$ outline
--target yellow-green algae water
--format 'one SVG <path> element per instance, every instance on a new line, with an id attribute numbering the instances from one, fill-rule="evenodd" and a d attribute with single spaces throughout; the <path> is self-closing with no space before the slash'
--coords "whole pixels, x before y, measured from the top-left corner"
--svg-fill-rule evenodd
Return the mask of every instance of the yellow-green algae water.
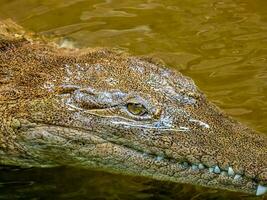
<path id="1" fill-rule="evenodd" d="M 230 115 L 251 127 L 267 134 L 267 1 L 263 0 L 105 0 L 0 0 L 0 19 L 11 18 L 26 28 L 52 38 L 57 38 L 60 43 L 73 45 L 77 47 L 92 47 L 103 46 L 121 49 L 135 55 L 148 55 L 155 56 L 161 59 L 169 66 L 176 69 L 193 78 L 199 87 L 206 93 L 210 100 L 214 102 Z M 110 174 L 99 171 L 67 168 L 58 168 L 54 169 L 0 169 L 0 199 L 122 199 L 219 199 L 267 199 L 266 197 L 257 198 L 241 194 L 171 183 L 163 182 L 137 177 L 130 177 Z"/>

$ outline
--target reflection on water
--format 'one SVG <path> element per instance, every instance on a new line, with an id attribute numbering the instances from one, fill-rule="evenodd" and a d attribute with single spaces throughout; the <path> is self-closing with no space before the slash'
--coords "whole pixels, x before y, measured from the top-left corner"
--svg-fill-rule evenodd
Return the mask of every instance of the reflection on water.
<path id="1" fill-rule="evenodd" d="M 151 55 L 162 59 L 169 66 L 176 69 L 193 78 L 210 99 L 231 115 L 259 131 L 267 133 L 267 5 L 267 1 L 257 0 L 141 0 L 130 1 L 110 0 L 74 0 L 70 1 L 64 0 L 30 0 L 0 0 L 0 18 L 10 17 L 27 28 L 50 37 L 57 37 L 60 42 L 67 41 L 78 47 L 88 47 L 103 46 L 119 48 L 136 55 Z M 186 199 L 242 199 L 242 196 L 224 192 L 167 183 L 163 183 L 145 179 L 113 175 L 100 172 L 69 169 L 21 170 L 0 170 L 0 198 L 4 199 L 11 195 L 12 199 L 22 195 L 26 199 L 38 197 L 50 199 L 56 198 L 75 199 L 79 198 L 102 199 L 182 199 L 182 195 Z"/>
<path id="2" fill-rule="evenodd" d="M 67 168 L 57 168 L 55 169 L 15 169 L 1 170 L 0 173 L 1 180 L 0 185 L 0 199 L 95 199 L 99 200 L 108 199 L 112 200 L 123 199 L 145 199 L 147 200 L 158 199 L 162 200 L 173 199 L 183 200 L 188 199 L 196 200 L 205 199 L 236 200 L 244 199 L 249 200 L 257 199 L 259 198 L 228 192 L 223 192 L 216 190 L 210 190 L 186 185 L 155 181 L 138 177 L 129 177 L 111 174 L 98 171 Z"/>

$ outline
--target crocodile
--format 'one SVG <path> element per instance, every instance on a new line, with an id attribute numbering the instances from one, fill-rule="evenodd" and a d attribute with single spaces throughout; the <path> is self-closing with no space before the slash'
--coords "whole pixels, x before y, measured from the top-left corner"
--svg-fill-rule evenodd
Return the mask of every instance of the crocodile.
<path id="1" fill-rule="evenodd" d="M 103 48 L 61 48 L 52 42 L 47 42 L 40 36 L 25 32 L 20 26 L 8 20 L 0 23 L 0 165 L 27 167 L 50 167 L 63 165 L 86 168 L 95 168 L 116 173 L 148 177 L 154 179 L 196 185 L 257 195 L 263 195 L 267 190 L 267 136 L 255 131 L 228 116 L 215 105 L 208 100 L 204 93 L 200 91 L 192 80 L 179 72 L 168 68 L 161 62 L 151 58 L 132 56 L 120 51 Z"/>

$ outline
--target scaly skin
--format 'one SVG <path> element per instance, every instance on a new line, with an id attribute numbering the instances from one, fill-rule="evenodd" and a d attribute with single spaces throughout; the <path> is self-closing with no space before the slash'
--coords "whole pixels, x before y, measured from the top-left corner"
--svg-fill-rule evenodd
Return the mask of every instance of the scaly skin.
<path id="1" fill-rule="evenodd" d="M 95 167 L 119 173 L 145 176 L 161 180 L 194 184 L 210 187 L 255 194 L 258 186 L 264 189 L 263 185 L 267 185 L 267 137 L 248 128 L 228 117 L 214 105 L 198 90 L 193 81 L 178 72 L 172 71 L 150 61 L 129 56 L 104 49 L 61 49 L 52 44 L 41 42 L 40 38 L 33 42 L 24 33 L 22 29 L 10 21 L 0 23 L 0 110 L 1 114 L 0 149 L 0 165 L 11 165 L 43 167 L 62 165 L 69 165 L 81 167 Z M 133 114 L 128 110 L 129 103 L 137 103 L 144 106 L 146 111 L 143 115 Z M 19 35 L 10 33 L 14 28 Z"/>

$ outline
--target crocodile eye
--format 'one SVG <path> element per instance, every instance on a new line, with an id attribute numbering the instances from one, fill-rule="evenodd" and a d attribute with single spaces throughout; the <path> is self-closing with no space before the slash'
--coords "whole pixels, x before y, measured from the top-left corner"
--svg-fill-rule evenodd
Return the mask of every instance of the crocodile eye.
<path id="1" fill-rule="evenodd" d="M 141 104 L 137 103 L 129 103 L 125 106 L 127 106 L 127 109 L 131 114 L 139 116 L 142 116 L 148 113 L 147 109 Z"/>

